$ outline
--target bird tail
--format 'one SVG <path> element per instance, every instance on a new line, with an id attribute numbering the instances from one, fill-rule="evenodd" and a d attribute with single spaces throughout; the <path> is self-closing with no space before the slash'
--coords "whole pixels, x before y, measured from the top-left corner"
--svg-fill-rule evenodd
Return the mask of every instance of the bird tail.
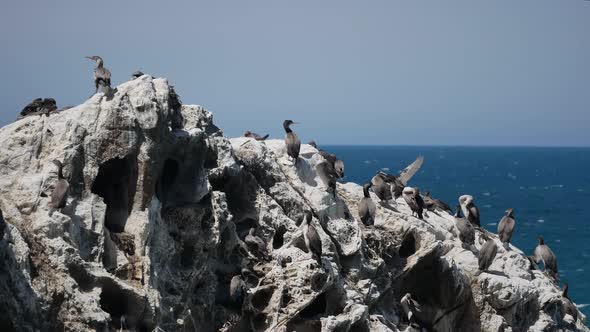
<path id="1" fill-rule="evenodd" d="M 267 134 L 263 136 L 262 139 L 262 140 L 266 140 L 269 136 L 269 134 Z"/>

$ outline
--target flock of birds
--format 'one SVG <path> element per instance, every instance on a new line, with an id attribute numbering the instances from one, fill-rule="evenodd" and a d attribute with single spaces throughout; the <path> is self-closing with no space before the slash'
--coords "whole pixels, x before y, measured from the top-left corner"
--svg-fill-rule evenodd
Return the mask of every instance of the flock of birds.
<path id="1" fill-rule="evenodd" d="M 433 198 L 428 192 L 421 194 L 419 189 L 407 186 L 408 182 L 420 168 L 425 159 L 420 156 L 396 176 L 380 171 L 367 183 L 363 185 L 363 195 L 358 204 L 359 219 L 367 226 L 374 225 L 377 208 L 370 194 L 370 189 L 378 197 L 382 206 L 391 208 L 390 201 L 397 205 L 396 201 L 399 197 L 403 198 L 417 218 L 423 220 L 425 211 L 439 211 L 453 212 L 449 206 L 440 200 Z M 487 271 L 498 252 L 498 248 L 494 241 L 480 225 L 480 212 L 471 195 L 461 195 L 454 214 L 455 224 L 464 247 L 473 251 L 478 257 L 479 271 Z M 318 148 L 316 143 L 312 141 L 310 143 L 325 160 L 316 165 L 317 173 L 332 195 L 336 197 L 336 182 L 344 177 L 344 163 L 336 155 Z M 557 257 L 544 241 L 543 237 L 539 237 L 539 241 L 532 256 L 527 256 L 533 268 L 539 269 L 538 264 L 542 262 L 545 270 L 554 280 L 558 281 Z M 322 253 L 320 236 L 312 223 L 312 214 L 307 210 L 301 224 L 304 242 L 307 249 L 319 261 Z M 50 207 L 54 210 L 66 207 L 69 184 L 63 173 L 63 165 L 59 160 L 54 160 L 57 170 L 58 179 L 51 195 Z M 296 168 L 298 164 L 301 142 L 290 126 L 297 123 L 286 119 L 283 123 L 285 134 L 286 154 Z M 32 115 L 47 115 L 57 111 L 57 105 L 53 98 L 36 98 L 21 111 L 20 117 Z M 111 90 L 111 72 L 105 67 L 102 58 L 98 56 L 86 57 L 96 62 L 94 73 L 95 94 L 102 88 L 107 91 Z M 506 250 L 510 250 L 509 244 L 511 240 L 515 225 L 513 210 L 508 209 L 498 225 L 497 233 Z M 402 298 L 402 305 L 411 323 L 419 323 L 420 304 L 408 294 Z M 565 284 L 562 293 L 566 313 L 577 319 L 577 309 L 568 296 L 568 285 Z M 259 251 L 265 246 L 264 241 L 254 234 L 256 229 L 252 228 L 244 240 L 249 247 L 255 247 Z M 235 297 L 243 292 L 243 281 L 238 274 L 230 281 L 230 296 Z M 243 136 L 260 141 L 267 139 L 269 135 L 262 136 L 247 130 Z M 485 241 L 478 252 L 474 246 L 476 229 L 481 232 L 480 239 Z M 5 226 L 0 210 L 0 240 L 4 232 Z M 132 74 L 133 79 L 140 77 L 144 74 L 138 71 Z M 178 105 L 179 100 L 175 94 Z"/>

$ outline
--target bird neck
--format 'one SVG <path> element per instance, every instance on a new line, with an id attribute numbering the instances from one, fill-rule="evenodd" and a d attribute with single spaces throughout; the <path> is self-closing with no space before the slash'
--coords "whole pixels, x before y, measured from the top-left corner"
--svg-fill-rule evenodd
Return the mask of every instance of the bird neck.
<path id="1" fill-rule="evenodd" d="M 64 178 L 62 168 L 63 170 L 63 166 L 61 165 L 59 165 L 58 168 L 58 179 L 62 179 Z"/>
<path id="2" fill-rule="evenodd" d="M 363 191 L 365 199 L 366 198 L 370 198 L 369 189 L 368 187 L 363 187 Z"/>
<path id="3" fill-rule="evenodd" d="M 95 62 L 97 62 L 97 68 L 102 68 L 103 66 L 103 60 L 101 59 L 99 59 Z"/>
<path id="4" fill-rule="evenodd" d="M 291 125 L 285 124 L 283 126 L 286 133 L 291 133 L 292 131 L 289 126 Z"/>

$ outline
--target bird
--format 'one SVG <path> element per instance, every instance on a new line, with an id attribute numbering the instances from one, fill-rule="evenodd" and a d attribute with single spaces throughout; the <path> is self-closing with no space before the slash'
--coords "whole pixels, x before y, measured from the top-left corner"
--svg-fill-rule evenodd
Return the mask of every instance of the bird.
<path id="1" fill-rule="evenodd" d="M 422 198 L 419 193 L 419 188 L 405 187 L 402 194 L 404 199 L 412 211 L 412 215 L 416 214 L 419 219 L 423 219 L 424 202 Z"/>
<path id="2" fill-rule="evenodd" d="M 323 161 L 316 165 L 316 171 L 324 184 L 328 187 L 328 191 L 332 193 L 335 198 L 336 196 L 336 179 L 335 172 L 333 168 L 327 161 Z"/>
<path id="3" fill-rule="evenodd" d="M 433 212 L 437 210 L 445 211 L 450 213 L 452 211 L 449 205 L 442 201 L 438 199 L 432 198 L 432 197 L 429 191 L 425 191 L 422 195 L 423 199 L 425 203 L 425 207 L 428 211 L 432 211 Z"/>
<path id="4" fill-rule="evenodd" d="M 383 174 L 376 174 L 371 180 L 372 187 L 373 191 L 380 200 L 382 204 L 389 201 L 393 198 L 390 185 L 386 182 Z"/>
<path id="5" fill-rule="evenodd" d="M 108 69 L 104 67 L 103 59 L 99 56 L 89 56 L 85 57 L 96 62 L 97 66 L 94 71 L 94 77 L 95 89 L 96 87 L 95 93 L 99 92 L 98 91 L 99 85 L 103 84 L 102 85 L 109 90 L 111 86 L 111 73 Z"/>
<path id="6" fill-rule="evenodd" d="M 299 155 L 301 143 L 299 139 L 295 133 L 294 133 L 290 127 L 291 125 L 296 123 L 291 120 L 285 120 L 283 123 L 283 127 L 286 133 L 285 140 L 287 151 L 288 156 L 293 159 L 294 164 L 296 165 Z"/>
<path id="7" fill-rule="evenodd" d="M 463 195 L 459 197 L 459 202 L 461 206 L 463 213 L 468 220 L 475 226 L 480 227 L 480 212 L 478 208 L 474 203 L 472 195 Z"/>
<path id="8" fill-rule="evenodd" d="M 184 118 L 182 114 L 182 102 L 179 95 L 176 92 L 174 86 L 170 85 L 169 88 L 168 98 L 168 102 L 169 108 L 173 111 L 170 114 L 170 126 L 173 130 L 176 129 L 182 129 L 184 125 Z"/>
<path id="9" fill-rule="evenodd" d="M 373 185 L 369 182 L 363 186 L 363 193 L 364 197 L 359 201 L 358 208 L 359 217 L 363 223 L 368 226 L 370 225 L 374 225 L 376 209 L 376 205 L 372 200 L 369 193 L 369 188 Z"/>
<path id="10" fill-rule="evenodd" d="M 400 304 L 411 326 L 416 329 L 420 329 L 423 327 L 429 330 L 430 324 L 427 322 L 431 319 L 428 318 L 429 314 L 425 308 L 413 298 L 410 293 L 406 293 L 402 299 L 400 300 Z"/>
<path id="11" fill-rule="evenodd" d="M 568 283 L 564 283 L 563 289 L 562 292 L 562 298 L 564 306 L 565 312 L 565 314 L 569 314 L 574 320 L 574 322 L 576 322 L 578 317 L 578 312 L 577 308 L 573 302 L 571 300 L 568 295 L 568 291 L 569 287 Z"/>
<path id="12" fill-rule="evenodd" d="M 317 148 L 317 143 L 313 140 L 312 140 L 308 142 L 308 146 L 309 145 L 317 149 L 318 147 Z"/>
<path id="13" fill-rule="evenodd" d="M 341 159 L 340 161 L 335 154 L 327 152 L 327 151 L 320 149 L 319 150 L 319 154 L 326 160 L 333 170 L 332 172 L 333 172 L 336 178 L 340 179 L 344 177 L 344 163 Z"/>
<path id="14" fill-rule="evenodd" d="M 482 234 L 481 238 L 487 241 L 482 245 L 479 254 L 478 259 L 479 271 L 487 271 L 493 262 L 498 250 L 498 248 L 494 240 L 486 235 Z"/>
<path id="15" fill-rule="evenodd" d="M 459 232 L 459 238 L 461 242 L 467 245 L 473 245 L 475 240 L 475 231 L 472 225 L 466 219 L 462 217 L 461 212 L 461 207 L 457 205 L 456 211 L 454 217 L 456 226 Z"/>
<path id="16" fill-rule="evenodd" d="M 538 244 L 534 251 L 535 262 L 538 264 L 543 261 L 545 267 L 545 271 L 547 271 L 557 280 L 558 267 L 557 266 L 557 259 L 555 255 L 548 245 L 546 245 L 542 236 L 539 236 L 538 240 Z"/>
<path id="17" fill-rule="evenodd" d="M 403 190 L 409 181 L 415 174 L 420 168 L 424 160 L 424 156 L 418 156 L 416 160 L 409 165 L 397 175 L 393 175 L 386 173 L 382 171 L 377 172 L 382 175 L 384 180 L 391 186 L 391 190 L 393 194 L 394 199 L 401 197 L 403 193 Z"/>
<path id="18" fill-rule="evenodd" d="M 66 205 L 69 185 L 68 181 L 64 178 L 63 173 L 63 164 L 58 160 L 51 161 L 57 166 L 58 170 L 57 174 L 58 176 L 58 180 L 55 185 L 53 191 L 51 195 L 51 200 L 50 204 L 53 209 L 63 209 Z"/>
<path id="19" fill-rule="evenodd" d="M 36 98 L 31 102 L 24 107 L 21 111 L 19 117 L 20 118 L 31 115 L 44 115 L 49 116 L 49 114 L 55 112 L 57 109 L 57 105 L 55 99 L 51 98 L 46 98 L 44 99 L 40 98 Z"/>
<path id="20" fill-rule="evenodd" d="M 259 236 L 255 235 L 256 229 L 254 228 L 250 228 L 248 235 L 247 234 L 244 240 L 244 241 L 250 251 L 254 256 L 259 257 L 261 254 L 264 258 L 266 256 L 265 251 L 265 247 L 266 247 L 265 243 Z"/>
<path id="21" fill-rule="evenodd" d="M 322 249 L 322 244 L 321 239 L 315 227 L 311 224 L 312 220 L 312 214 L 309 210 L 305 212 L 305 217 L 302 223 L 302 231 L 305 245 L 307 249 L 318 261 L 321 261 Z"/>
<path id="22" fill-rule="evenodd" d="M 334 166 L 337 176 L 337 178 L 342 179 L 344 176 L 344 162 L 341 160 L 337 159 L 334 164 Z"/>
<path id="23" fill-rule="evenodd" d="M 144 73 L 138 70 L 138 71 L 133 72 L 131 76 L 133 78 L 131 79 L 136 79 L 144 75 Z"/>
<path id="24" fill-rule="evenodd" d="M 230 281 L 229 294 L 230 303 L 239 307 L 242 305 L 244 298 L 246 294 L 246 285 L 240 274 L 236 274 L 238 275 L 234 275 Z"/>
<path id="25" fill-rule="evenodd" d="M 244 138 L 245 137 L 253 138 L 258 141 L 262 141 L 266 140 L 269 136 L 269 134 L 264 135 L 266 136 L 261 136 L 257 134 L 250 131 L 246 131 L 244 134 Z"/>
<path id="26" fill-rule="evenodd" d="M 1 241 L 4 235 L 4 234 L 6 227 L 6 223 L 3 216 L 2 210 L 0 210 L 0 241 Z"/>
<path id="27" fill-rule="evenodd" d="M 500 240 L 503 244 L 506 249 L 509 249 L 509 244 L 511 239 L 515 224 L 515 222 L 512 208 L 506 209 L 506 215 L 503 217 L 498 225 L 498 235 Z"/>

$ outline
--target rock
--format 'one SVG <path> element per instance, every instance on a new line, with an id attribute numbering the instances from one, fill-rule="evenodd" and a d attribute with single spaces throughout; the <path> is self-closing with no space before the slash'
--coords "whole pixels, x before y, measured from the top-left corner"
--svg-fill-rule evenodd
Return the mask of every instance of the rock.
<path id="1" fill-rule="evenodd" d="M 587 330 L 582 313 L 577 322 L 565 315 L 559 288 L 540 271 L 530 271 L 530 263 L 517 248 L 501 249 L 487 273 L 477 272 L 478 243 L 463 249 L 452 217 L 444 212 L 428 212 L 422 221 L 415 218 L 402 198 L 394 209 L 378 204 L 375 226 L 364 226 L 356 217 L 362 187 L 353 183 L 337 183 L 337 197 L 329 193 L 314 169 L 323 159 L 313 147 L 303 143 L 297 167 L 287 160 L 283 140 L 258 141 L 244 137 L 227 139 L 213 121 L 213 115 L 201 106 L 183 105 L 167 80 L 144 75 L 118 86 L 108 98 L 99 92 L 79 106 L 41 117 L 26 117 L 0 129 L 0 259 L 0 331 L 54 331 L 121 330 L 124 321 L 127 330 L 266 331 L 412 331 L 399 302 L 404 293 L 411 293 L 427 314 L 424 323 L 436 331 L 488 331 Z M 67 206 L 50 214 L 49 196 L 57 179 L 52 159 L 62 160 L 71 189 Z M 305 212 L 310 210 L 322 244 L 322 257 L 317 261 L 305 248 L 300 225 Z M 264 250 L 248 250 L 245 239 L 251 227 L 264 244 Z M 239 301 L 229 298 L 230 283 L 239 275 L 245 289 Z"/>

